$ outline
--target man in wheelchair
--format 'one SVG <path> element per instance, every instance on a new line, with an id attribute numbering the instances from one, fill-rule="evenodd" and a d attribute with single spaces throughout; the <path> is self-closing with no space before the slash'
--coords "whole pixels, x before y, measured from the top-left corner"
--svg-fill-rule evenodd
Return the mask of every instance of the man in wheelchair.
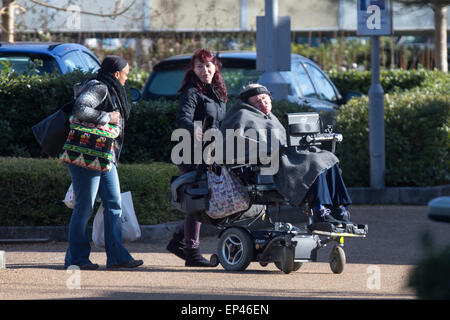
<path id="1" fill-rule="evenodd" d="M 270 92 L 263 85 L 253 84 L 243 89 L 238 100 L 226 114 L 220 128 L 213 133 L 206 131 L 203 138 L 202 152 L 205 163 L 197 166 L 197 170 L 173 178 L 171 185 L 171 203 L 176 209 L 190 214 L 198 220 L 221 229 L 216 254 L 211 255 L 210 264 L 215 267 L 219 263 L 228 271 L 243 271 L 251 261 L 258 261 L 263 267 L 272 262 L 285 273 L 298 270 L 303 262 L 317 261 L 317 251 L 332 242 L 336 244 L 330 255 L 330 267 L 334 273 L 342 273 L 345 266 L 344 237 L 365 237 L 369 227 L 351 222 L 347 207 L 352 203 L 338 166 L 339 161 L 333 152 L 318 148 L 319 142 L 332 141 L 332 151 L 336 141 L 343 137 L 332 132 L 320 133 L 319 117 L 317 113 L 293 113 L 287 115 L 287 131 L 271 111 L 272 107 Z M 280 206 L 285 204 L 305 208 L 308 216 L 307 226 L 296 226 L 280 221 Z M 276 219 L 270 228 L 250 226 L 260 218 L 264 219 L 270 208 L 276 207 Z M 208 171 L 205 164 L 209 164 Z"/>
<path id="2" fill-rule="evenodd" d="M 310 124 L 307 119 L 300 119 L 299 123 L 289 125 L 287 138 L 286 130 L 275 115 L 271 113 L 272 106 L 271 95 L 267 88 L 258 84 L 251 84 L 243 89 L 238 100 L 227 113 L 220 129 L 224 138 L 223 144 L 224 164 L 231 167 L 236 163 L 252 163 L 258 165 L 262 163 L 270 164 L 269 174 L 273 174 L 273 182 L 278 192 L 288 200 L 290 204 L 296 206 L 307 200 L 313 212 L 311 228 L 319 227 L 324 224 L 330 224 L 340 227 L 353 224 L 350 220 L 350 215 L 348 210 L 351 200 L 338 167 L 339 160 L 332 152 L 320 149 L 312 143 L 308 143 L 305 139 L 311 139 L 312 136 L 302 135 L 302 138 L 295 141 L 295 132 L 319 132 L 318 115 Z M 256 137 L 245 133 L 256 128 Z M 238 146 L 245 145 L 245 152 L 239 154 Z M 232 131 L 233 135 L 227 134 L 227 129 Z M 234 148 L 226 147 L 233 144 Z"/>

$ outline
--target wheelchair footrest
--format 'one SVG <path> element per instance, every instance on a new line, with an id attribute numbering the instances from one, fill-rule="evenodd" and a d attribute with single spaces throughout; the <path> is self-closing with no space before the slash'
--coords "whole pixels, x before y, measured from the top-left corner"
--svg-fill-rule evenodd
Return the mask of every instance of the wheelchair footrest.
<path id="1" fill-rule="evenodd" d="M 368 232 L 368 225 L 360 224 L 346 224 L 345 227 L 345 232 L 359 235 L 366 235 Z"/>
<path id="2" fill-rule="evenodd" d="M 315 231 L 315 230 L 327 232 L 334 232 L 332 233 L 341 232 L 345 232 L 345 228 L 338 226 L 335 225 L 331 223 L 321 222 L 317 222 L 319 223 L 315 223 L 308 225 L 308 229 L 311 231 Z"/>
<path id="3" fill-rule="evenodd" d="M 368 233 L 368 226 L 361 224 L 346 224 L 344 223 L 338 226 L 331 223 L 320 222 L 318 223 L 314 223 L 307 226 L 310 232 L 316 233 L 316 231 L 325 233 L 334 234 L 348 234 L 364 236 Z"/>

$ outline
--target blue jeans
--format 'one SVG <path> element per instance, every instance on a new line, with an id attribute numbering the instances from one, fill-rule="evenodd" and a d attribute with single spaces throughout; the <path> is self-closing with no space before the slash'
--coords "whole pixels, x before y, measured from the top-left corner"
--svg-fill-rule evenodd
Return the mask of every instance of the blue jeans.
<path id="1" fill-rule="evenodd" d="M 71 176 L 75 199 L 75 204 L 69 224 L 68 246 L 65 258 L 65 268 L 71 265 L 76 265 L 80 266 L 91 263 L 89 257 L 91 249 L 90 242 L 90 236 L 88 232 L 88 222 L 92 214 L 96 196 L 98 191 L 104 208 L 104 225 L 105 247 L 107 258 L 107 266 L 122 264 L 132 260 L 132 258 L 128 251 L 123 245 L 122 241 L 121 212 L 121 199 L 119 179 L 115 164 L 109 172 L 101 172 L 83 168 L 70 164 L 67 165 Z"/>

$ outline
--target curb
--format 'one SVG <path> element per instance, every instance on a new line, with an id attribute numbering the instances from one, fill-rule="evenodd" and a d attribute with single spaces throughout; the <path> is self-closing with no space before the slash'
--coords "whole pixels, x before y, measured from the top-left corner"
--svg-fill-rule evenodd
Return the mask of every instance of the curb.
<path id="1" fill-rule="evenodd" d="M 369 205 L 376 204 L 383 205 L 381 204 L 402 205 L 427 205 L 429 201 L 437 197 L 450 195 L 450 184 L 446 185 L 427 187 L 388 187 L 380 189 L 365 187 L 356 187 L 348 188 L 353 204 L 360 204 Z"/>
<path id="2" fill-rule="evenodd" d="M 389 187 L 381 189 L 367 188 L 349 188 L 349 192 L 354 205 L 426 205 L 433 199 L 442 196 L 450 196 L 450 185 L 442 185 L 444 186 L 422 187 Z M 68 226 L 5 226 L 0 226 L 0 243 L 11 243 L 11 239 L 21 239 L 21 242 L 33 242 L 46 240 L 51 241 L 59 241 L 63 242 L 67 241 L 68 235 Z M 171 239 L 172 235 L 177 229 L 181 222 L 177 221 L 154 225 L 141 225 L 141 238 L 135 242 L 153 243 L 162 242 L 167 242 Z M 220 231 L 215 227 L 203 224 L 200 235 L 203 237 L 210 236 L 217 236 Z M 291 210 L 286 205 L 283 217 L 286 221 L 297 222 L 299 215 Z M 92 227 L 89 227 L 89 233 L 92 233 Z"/>

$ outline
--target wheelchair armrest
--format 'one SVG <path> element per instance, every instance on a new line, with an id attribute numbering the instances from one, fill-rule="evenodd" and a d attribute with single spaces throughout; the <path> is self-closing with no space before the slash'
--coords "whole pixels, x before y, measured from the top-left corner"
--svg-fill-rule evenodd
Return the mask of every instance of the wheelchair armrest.
<path id="1" fill-rule="evenodd" d="M 198 188 L 192 187 L 190 187 L 185 189 L 185 193 L 192 196 L 204 196 L 208 195 L 209 191 L 208 188 L 202 187 L 196 187 Z"/>

